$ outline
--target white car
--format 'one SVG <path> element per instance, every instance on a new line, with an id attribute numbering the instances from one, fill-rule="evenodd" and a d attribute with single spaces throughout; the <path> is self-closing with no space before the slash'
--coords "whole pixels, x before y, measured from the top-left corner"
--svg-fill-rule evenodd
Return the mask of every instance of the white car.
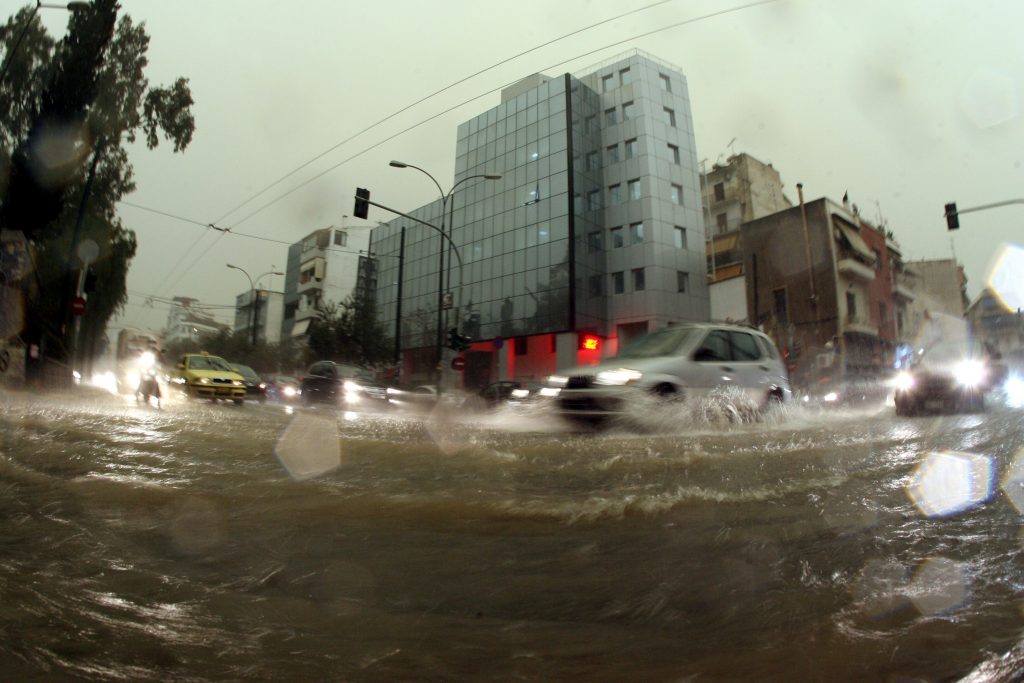
<path id="1" fill-rule="evenodd" d="M 661 329 L 644 336 L 625 347 L 618 355 L 595 366 L 584 366 L 562 371 L 548 378 L 547 395 L 553 397 L 556 412 L 570 419 L 596 419 L 626 414 L 632 402 L 643 396 L 653 395 L 666 399 L 702 401 L 716 395 L 733 396 L 747 404 L 763 408 L 774 402 L 788 402 L 792 394 L 785 365 L 775 345 L 768 336 L 755 329 L 735 325 L 690 323 Z"/>

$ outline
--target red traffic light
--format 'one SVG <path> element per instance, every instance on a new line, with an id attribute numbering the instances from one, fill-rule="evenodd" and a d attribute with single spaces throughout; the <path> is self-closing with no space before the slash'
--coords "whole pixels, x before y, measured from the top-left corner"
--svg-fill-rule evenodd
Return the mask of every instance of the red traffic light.
<path id="1" fill-rule="evenodd" d="M 583 350 L 595 351 L 600 349 L 600 337 L 593 334 L 584 334 L 580 336 L 579 344 L 579 348 Z"/>

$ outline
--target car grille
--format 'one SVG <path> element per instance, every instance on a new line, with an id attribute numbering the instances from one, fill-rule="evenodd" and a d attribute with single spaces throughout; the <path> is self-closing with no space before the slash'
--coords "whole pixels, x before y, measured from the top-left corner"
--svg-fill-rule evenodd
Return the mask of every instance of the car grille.
<path id="1" fill-rule="evenodd" d="M 594 380 L 593 376 L 587 375 L 575 376 L 569 377 L 566 386 L 567 389 L 588 389 L 592 387 Z"/>

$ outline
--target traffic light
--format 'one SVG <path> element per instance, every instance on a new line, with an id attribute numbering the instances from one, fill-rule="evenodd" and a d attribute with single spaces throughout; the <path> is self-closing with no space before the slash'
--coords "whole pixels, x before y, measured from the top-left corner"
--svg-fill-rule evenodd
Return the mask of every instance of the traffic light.
<path id="1" fill-rule="evenodd" d="M 472 341 L 470 337 L 464 334 L 460 334 L 456 328 L 450 328 L 448 336 L 448 348 L 457 351 L 466 351 L 470 346 Z"/>
<path id="2" fill-rule="evenodd" d="M 600 337 L 594 334 L 588 333 L 583 333 L 578 336 L 578 350 L 598 351 L 600 347 Z"/>
<path id="3" fill-rule="evenodd" d="M 370 191 L 364 188 L 357 188 L 354 209 L 354 216 L 363 219 L 367 219 L 369 206 Z"/>
<path id="4" fill-rule="evenodd" d="M 948 230 L 954 230 L 959 228 L 959 224 L 957 207 L 955 202 L 945 203 L 945 216 Z"/>

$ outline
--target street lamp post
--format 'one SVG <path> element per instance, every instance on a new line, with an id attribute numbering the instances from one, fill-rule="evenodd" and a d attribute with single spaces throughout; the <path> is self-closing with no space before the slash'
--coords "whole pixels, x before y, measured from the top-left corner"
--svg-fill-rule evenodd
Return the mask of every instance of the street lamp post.
<path id="1" fill-rule="evenodd" d="M 252 345 L 255 346 L 257 339 L 257 301 L 255 295 L 256 291 L 255 284 L 259 282 L 262 278 L 268 275 L 284 275 L 284 273 L 273 271 L 268 271 L 258 276 L 254 281 L 245 269 L 231 264 L 225 264 L 228 268 L 241 271 L 246 277 L 250 285 L 250 297 L 251 315 L 250 313 L 251 325 L 250 323 Z"/>
<path id="2" fill-rule="evenodd" d="M 0 75 L 0 83 L 2 83 L 17 51 L 28 30 L 31 26 L 36 14 L 40 8 L 63 9 L 73 12 L 83 11 L 89 7 L 89 3 L 84 1 L 77 1 L 60 4 L 44 3 L 39 0 L 36 0 L 36 5 L 31 11 L 22 29 L 6 57 Z"/>
<path id="3" fill-rule="evenodd" d="M 442 203 L 441 212 L 441 224 L 440 228 L 441 238 L 439 249 L 438 296 L 437 331 L 438 361 L 437 390 L 440 395 L 442 386 L 444 347 L 443 341 L 444 337 L 445 283 L 445 244 L 446 238 L 450 252 L 452 246 L 450 237 L 446 233 L 446 220 L 447 210 L 457 187 L 463 183 L 473 179 L 499 180 L 502 176 L 498 174 L 479 174 L 468 176 L 455 183 L 446 194 L 439 182 L 427 171 L 417 166 L 399 161 L 393 160 L 388 165 L 397 168 L 412 168 L 421 172 L 433 181 L 439 192 Z M 450 267 L 451 256 L 449 252 L 448 262 Z M 461 305 L 461 285 L 460 288 L 460 298 L 459 305 Z M 449 221 L 448 231 L 451 227 Z"/>

